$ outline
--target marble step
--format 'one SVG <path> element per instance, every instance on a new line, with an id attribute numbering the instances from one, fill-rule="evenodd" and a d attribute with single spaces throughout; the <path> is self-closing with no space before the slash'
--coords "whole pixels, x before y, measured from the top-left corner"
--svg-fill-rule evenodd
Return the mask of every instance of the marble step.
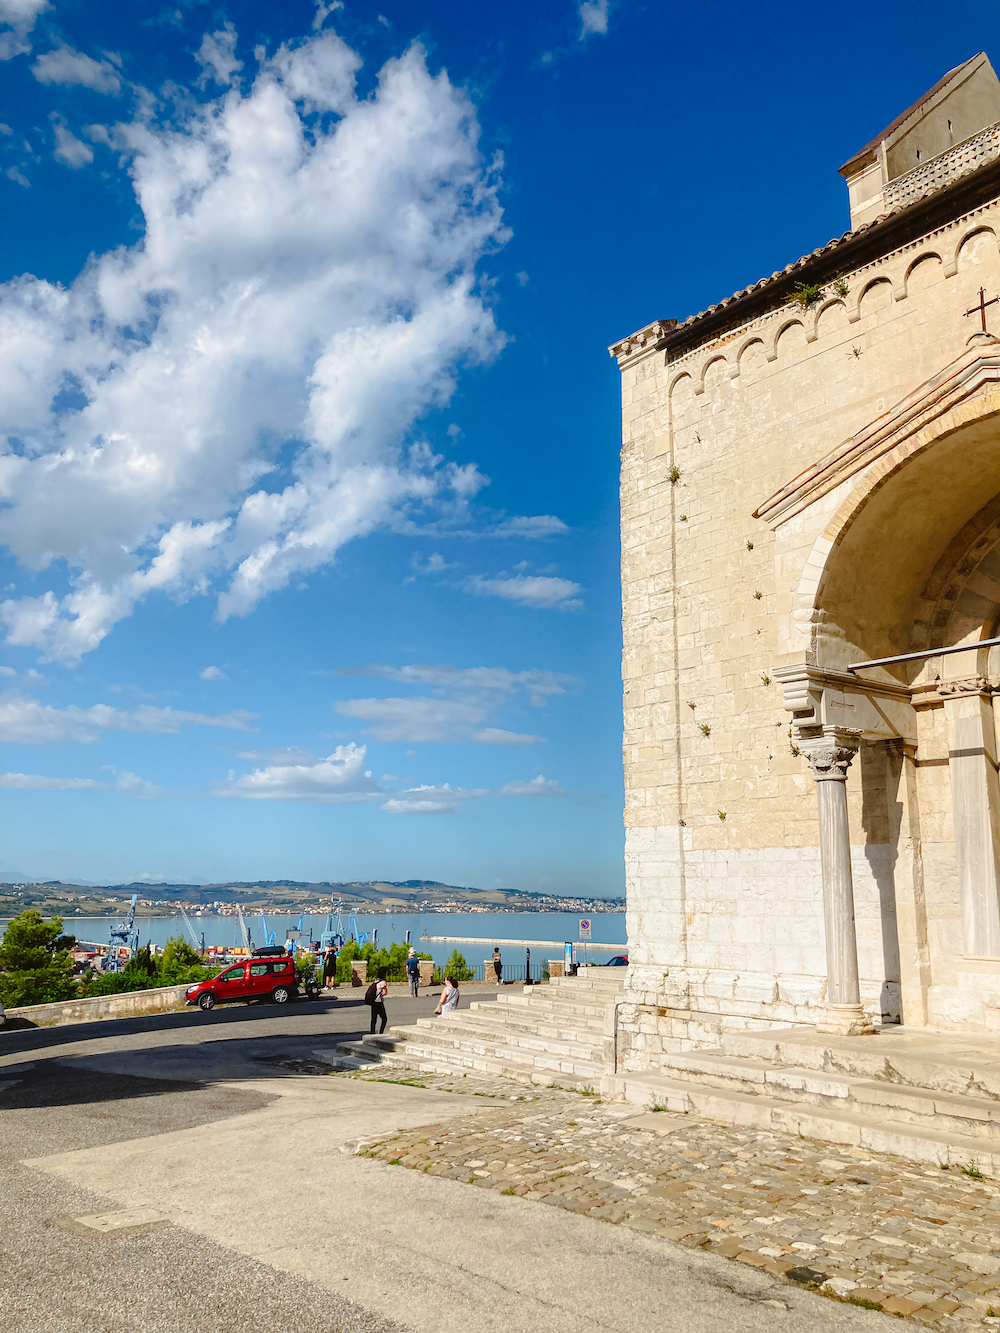
<path id="1" fill-rule="evenodd" d="M 531 1033 L 514 1033 L 491 1026 L 484 1028 L 462 1021 L 446 1025 L 438 1018 L 419 1018 L 414 1028 L 407 1028 L 412 1040 L 428 1042 L 436 1046 L 447 1045 L 451 1042 L 470 1042 L 477 1046 L 501 1046 L 508 1050 L 521 1050 L 533 1054 L 542 1053 L 601 1062 L 604 1057 L 604 1042 L 566 1040 L 562 1038 L 537 1036 Z"/>
<path id="2" fill-rule="evenodd" d="M 727 1088 L 718 1088 L 661 1073 L 643 1072 L 606 1075 L 600 1080 L 602 1097 L 692 1115 L 731 1126 L 761 1129 L 855 1147 L 877 1153 L 887 1153 L 930 1166 L 976 1167 L 986 1177 L 1000 1178 L 1000 1144 L 933 1126 L 900 1121 L 889 1114 L 867 1113 L 857 1108 L 835 1109 Z"/>
<path id="3" fill-rule="evenodd" d="M 773 1067 L 795 1067 L 960 1096 L 972 1095 L 1000 1103 L 1000 1043 L 993 1034 L 971 1035 L 886 1025 L 873 1037 L 838 1037 L 819 1034 L 811 1027 L 723 1034 L 718 1053 L 735 1058 L 759 1061 Z"/>
<path id="4" fill-rule="evenodd" d="M 488 1055 L 514 1063 L 561 1070 L 599 1077 L 602 1069 L 601 1052 L 579 1043 L 538 1043 L 531 1045 L 484 1037 L 480 1034 L 466 1032 L 459 1025 L 449 1028 L 437 1023 L 414 1027 L 396 1027 L 379 1036 L 365 1038 L 366 1045 L 400 1052 L 404 1043 L 408 1049 L 420 1046 L 421 1052 L 432 1050 L 440 1054 L 456 1051 L 462 1054 Z"/>
<path id="5" fill-rule="evenodd" d="M 588 1002 L 584 1000 L 541 997 L 531 992 L 525 994 L 505 994 L 497 998 L 497 1007 L 508 1007 L 512 1009 L 525 1010 L 540 1014 L 556 1014 L 561 1017 L 574 1018 L 603 1018 L 609 1007 L 614 1001 L 614 996 L 607 999 L 597 996 Z"/>
<path id="6" fill-rule="evenodd" d="M 531 1024 L 527 1022 L 506 1022 L 501 1018 L 483 1017 L 464 1008 L 455 1022 L 448 1022 L 446 1018 L 417 1018 L 415 1026 L 446 1032 L 457 1030 L 496 1041 L 504 1041 L 511 1045 L 533 1045 L 551 1042 L 567 1042 L 574 1046 L 585 1046 L 600 1053 L 604 1051 L 604 1037 L 602 1033 L 567 1025 Z"/>
<path id="7" fill-rule="evenodd" d="M 411 1043 L 403 1043 L 395 1050 L 370 1046 L 367 1041 L 339 1043 L 333 1052 L 328 1049 L 314 1051 L 315 1057 L 345 1069 L 355 1069 L 381 1065 L 407 1072 L 453 1074 L 457 1072 L 470 1072 L 497 1076 L 528 1085 L 553 1085 L 566 1088 L 596 1090 L 600 1072 L 576 1073 L 570 1070 L 557 1070 L 509 1061 L 491 1055 L 438 1048 L 424 1048 Z"/>
<path id="8" fill-rule="evenodd" d="M 565 1032 L 579 1032 L 592 1033 L 596 1038 L 604 1035 L 604 1020 L 590 1014 L 579 1015 L 562 1018 L 556 1013 L 532 1013 L 532 1009 L 518 1009 L 511 1005 L 498 1005 L 492 1001 L 473 1000 L 467 1009 L 460 1010 L 464 1014 L 473 1014 L 485 1022 L 502 1022 L 513 1029 L 529 1029 L 552 1036 Z"/>
<path id="9" fill-rule="evenodd" d="M 1000 1152 L 1000 1101 L 969 1094 L 962 1095 L 874 1079 L 861 1079 L 835 1071 L 826 1071 L 791 1065 L 775 1066 L 759 1061 L 699 1051 L 661 1055 L 660 1068 L 668 1076 L 714 1088 L 738 1090 L 775 1099 L 839 1110 L 849 1110 L 873 1117 L 886 1116 L 898 1122 L 925 1126 L 993 1143 Z"/>

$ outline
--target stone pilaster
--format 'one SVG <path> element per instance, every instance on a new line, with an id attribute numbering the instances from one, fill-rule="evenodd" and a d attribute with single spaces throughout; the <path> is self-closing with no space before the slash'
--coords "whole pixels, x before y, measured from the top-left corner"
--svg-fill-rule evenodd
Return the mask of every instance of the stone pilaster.
<path id="1" fill-rule="evenodd" d="M 955 843 L 965 956 L 979 958 L 1000 958 L 1000 783 L 998 779 L 996 734 L 990 682 L 980 675 L 963 679 L 940 681 L 937 691 L 943 700 L 948 732 L 949 760 L 953 791 Z"/>
<path id="2" fill-rule="evenodd" d="M 827 1004 L 825 1016 L 817 1026 L 817 1031 L 840 1035 L 869 1035 L 875 1030 L 861 1008 L 846 786 L 848 768 L 860 746 L 859 733 L 832 726 L 801 726 L 798 731 L 798 745 L 805 754 L 817 786 L 825 936 L 827 960 Z"/>

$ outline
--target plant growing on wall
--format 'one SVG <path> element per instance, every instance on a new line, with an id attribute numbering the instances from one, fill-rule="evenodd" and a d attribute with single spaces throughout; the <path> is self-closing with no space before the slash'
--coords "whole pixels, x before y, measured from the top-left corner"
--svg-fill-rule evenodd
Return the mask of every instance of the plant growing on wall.
<path id="1" fill-rule="evenodd" d="M 799 281 L 792 290 L 789 296 L 790 302 L 797 305 L 804 310 L 809 309 L 820 301 L 824 293 L 824 287 L 819 284 L 811 284 Z"/>

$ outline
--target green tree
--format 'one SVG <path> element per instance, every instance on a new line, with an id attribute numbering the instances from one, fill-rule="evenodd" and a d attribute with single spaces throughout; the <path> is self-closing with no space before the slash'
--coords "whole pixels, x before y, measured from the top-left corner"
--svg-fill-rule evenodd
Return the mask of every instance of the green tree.
<path id="1" fill-rule="evenodd" d="M 37 910 L 28 909 L 10 921 L 0 943 L 0 999 L 7 1008 L 63 1000 L 75 997 L 78 991 L 72 976 L 72 965 L 68 951 L 75 943 L 75 937 L 62 934 L 63 919 L 59 918 L 46 922 Z"/>
<path id="2" fill-rule="evenodd" d="M 443 976 L 451 975 L 456 982 L 471 980 L 474 975 L 474 970 L 469 967 L 465 958 L 459 951 L 453 950 L 445 966 Z"/>
<path id="3" fill-rule="evenodd" d="M 212 975 L 211 969 L 204 967 L 201 956 L 198 951 L 181 936 L 172 936 L 166 941 L 163 954 L 159 961 L 158 974 L 158 984 L 162 986 L 177 985 L 206 979 Z"/>

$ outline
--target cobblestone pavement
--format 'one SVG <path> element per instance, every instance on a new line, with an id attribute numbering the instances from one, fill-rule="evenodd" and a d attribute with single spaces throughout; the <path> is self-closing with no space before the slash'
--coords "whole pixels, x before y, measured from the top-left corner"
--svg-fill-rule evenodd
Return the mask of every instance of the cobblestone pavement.
<path id="1" fill-rule="evenodd" d="M 995 1183 L 977 1180 L 956 1170 L 928 1169 L 891 1157 L 758 1130 L 736 1129 L 681 1115 L 651 1112 L 556 1089 L 531 1089 L 501 1080 L 415 1074 L 400 1069 L 333 1076 L 405 1082 L 451 1091 L 505 1098 L 515 1102 L 469 1117 L 456 1102 L 454 1117 L 384 1139 L 359 1141 L 354 1150 L 387 1162 L 520 1196 L 708 1250 L 843 1299 L 944 1329 L 1000 1321 L 1000 1220 L 1000 1193 Z"/>

